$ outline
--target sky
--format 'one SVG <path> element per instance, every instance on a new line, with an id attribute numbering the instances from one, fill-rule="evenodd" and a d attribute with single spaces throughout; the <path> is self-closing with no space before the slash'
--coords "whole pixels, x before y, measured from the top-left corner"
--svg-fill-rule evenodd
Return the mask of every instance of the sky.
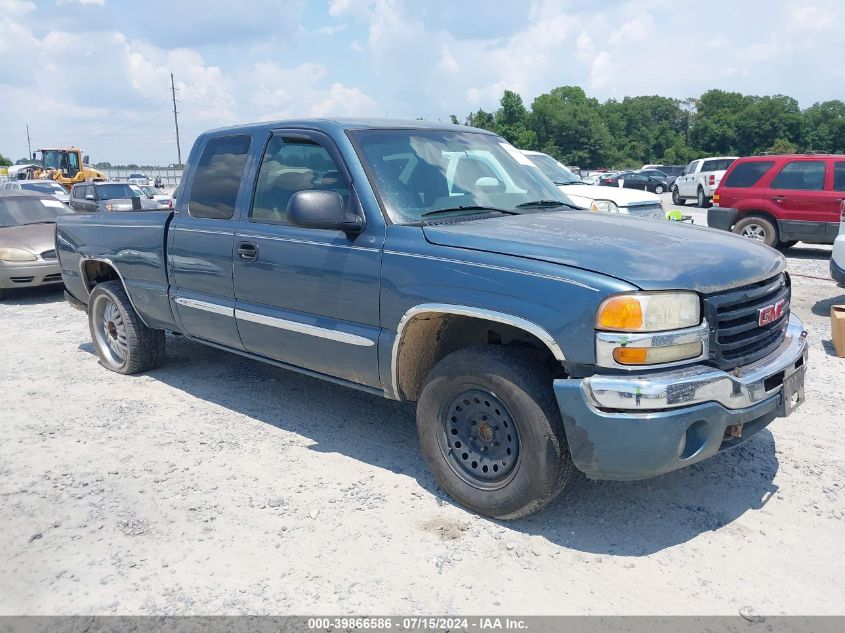
<path id="1" fill-rule="evenodd" d="M 169 73 L 174 73 L 183 161 L 200 131 L 238 123 L 308 116 L 332 117 L 365 116 L 448 121 L 451 113 L 462 119 L 477 109 L 495 110 L 504 89 L 519 91 L 526 103 L 559 85 L 578 85 L 600 100 L 652 94 L 687 99 L 713 87 L 751 94 L 789 94 L 805 107 L 819 101 L 845 98 L 845 37 L 845 3 L 840 0 L 602 0 L 217 0 L 0 0 L 0 153 L 14 160 L 27 155 L 26 125 L 34 148 L 76 144 L 98 162 L 168 165 L 177 161 Z"/>

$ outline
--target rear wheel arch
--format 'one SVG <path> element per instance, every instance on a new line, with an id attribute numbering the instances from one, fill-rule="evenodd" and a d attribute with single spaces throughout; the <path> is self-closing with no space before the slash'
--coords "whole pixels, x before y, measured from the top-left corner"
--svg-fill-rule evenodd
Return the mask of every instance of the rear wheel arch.
<path id="1" fill-rule="evenodd" d="M 423 304 L 408 310 L 400 321 L 393 344 L 391 359 L 391 388 L 393 397 L 402 400 L 416 400 L 430 372 L 439 361 L 449 354 L 460 349 L 481 345 L 493 344 L 523 349 L 541 361 L 563 372 L 564 353 L 553 337 L 543 327 L 521 317 L 504 313 L 466 306 L 439 304 Z"/>
<path id="2" fill-rule="evenodd" d="M 88 297 L 97 285 L 109 281 L 114 281 L 119 283 L 122 287 L 128 298 L 130 303 L 141 322 L 145 325 L 147 324 L 135 305 L 125 281 L 117 266 L 111 260 L 104 258 L 82 258 L 79 265 L 81 281 Z"/>

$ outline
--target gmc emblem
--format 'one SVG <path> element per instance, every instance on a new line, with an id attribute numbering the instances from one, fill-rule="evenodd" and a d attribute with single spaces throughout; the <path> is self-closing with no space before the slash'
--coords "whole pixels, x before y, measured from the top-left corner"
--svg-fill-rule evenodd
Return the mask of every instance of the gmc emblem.
<path id="1" fill-rule="evenodd" d="M 787 304 L 786 299 L 781 299 L 775 303 L 758 309 L 758 325 L 762 327 L 772 323 L 780 319 L 784 314 Z"/>

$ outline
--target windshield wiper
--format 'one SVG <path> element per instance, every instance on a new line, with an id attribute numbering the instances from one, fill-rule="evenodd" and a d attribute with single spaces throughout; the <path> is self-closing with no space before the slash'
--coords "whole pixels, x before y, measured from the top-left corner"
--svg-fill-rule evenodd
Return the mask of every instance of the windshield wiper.
<path id="1" fill-rule="evenodd" d="M 518 211 L 502 209 L 498 208 L 478 205 L 461 205 L 453 207 L 445 208 L 428 211 L 421 214 L 421 218 L 429 217 L 442 214 L 460 211 L 480 211 L 497 212 L 512 215 L 519 215 Z"/>
<path id="2" fill-rule="evenodd" d="M 582 208 L 565 202 L 553 200 L 538 200 L 515 205 L 519 208 L 551 208 L 564 206 L 573 209 L 580 209 Z"/>

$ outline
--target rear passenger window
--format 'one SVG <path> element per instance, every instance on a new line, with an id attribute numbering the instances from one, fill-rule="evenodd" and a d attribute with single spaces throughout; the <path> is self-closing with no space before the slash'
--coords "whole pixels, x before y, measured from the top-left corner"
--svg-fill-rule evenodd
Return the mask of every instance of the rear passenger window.
<path id="1" fill-rule="evenodd" d="M 346 203 L 349 195 L 349 186 L 347 180 L 327 149 L 313 140 L 275 136 L 268 143 L 260 168 L 250 217 L 253 222 L 273 224 L 287 224 L 287 205 L 292 196 L 299 191 L 308 190 L 329 190 L 338 192 Z"/>
<path id="2" fill-rule="evenodd" d="M 834 191 L 845 191 L 845 162 L 834 162 Z"/>
<path id="3" fill-rule="evenodd" d="M 775 161 L 751 161 L 738 164 L 730 173 L 723 183 L 724 187 L 746 188 L 754 186 L 769 170 Z"/>
<path id="4" fill-rule="evenodd" d="M 825 161 L 791 161 L 785 165 L 777 175 L 771 185 L 771 189 L 796 190 L 824 190 Z"/>
<path id="5" fill-rule="evenodd" d="M 736 159 L 715 159 L 711 160 L 705 160 L 701 170 L 702 172 L 706 172 L 727 170 L 734 161 Z"/>
<path id="6" fill-rule="evenodd" d="M 234 213 L 235 204 L 249 149 L 251 137 L 247 135 L 240 135 L 210 139 L 201 156 L 192 182 L 188 208 L 191 216 L 199 218 L 230 219 Z"/>

